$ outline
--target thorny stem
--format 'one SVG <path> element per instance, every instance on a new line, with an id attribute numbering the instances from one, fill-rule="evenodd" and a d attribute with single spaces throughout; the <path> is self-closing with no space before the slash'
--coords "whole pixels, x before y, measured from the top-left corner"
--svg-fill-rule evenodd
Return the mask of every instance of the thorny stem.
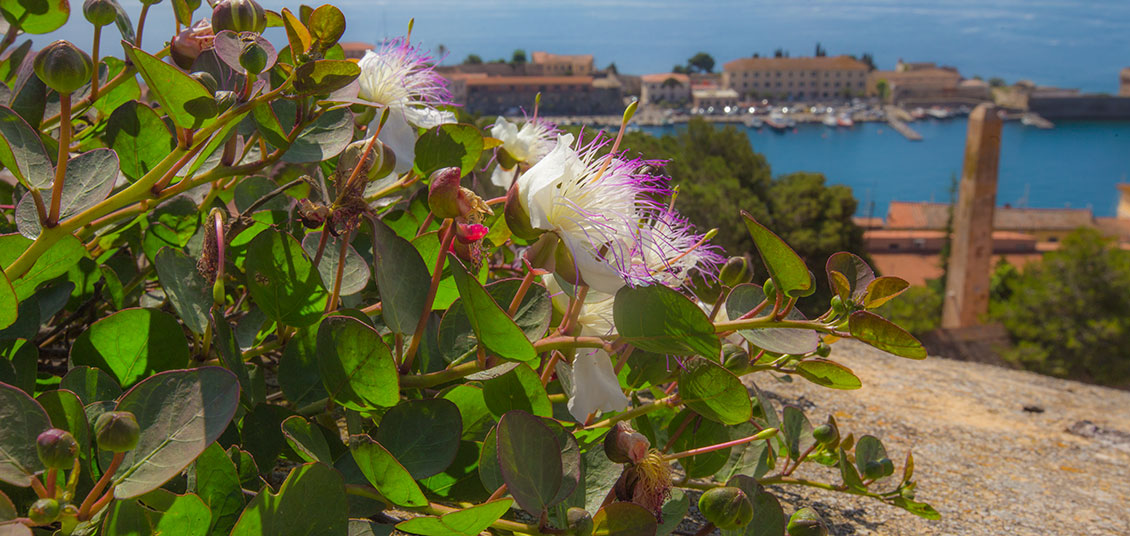
<path id="1" fill-rule="evenodd" d="M 91 514 L 91 510 L 95 502 L 102 492 L 111 481 L 114 474 L 120 466 L 125 456 L 124 452 L 115 453 L 109 466 L 102 476 L 89 493 L 81 505 L 78 515 L 80 521 L 87 520 Z"/>
<path id="2" fill-rule="evenodd" d="M 766 428 L 756 434 L 742 438 L 717 444 L 692 449 L 664 456 L 664 459 L 668 461 L 707 453 L 732 447 L 755 441 L 761 440 L 775 436 L 779 431 L 775 428 Z"/>
<path id="3" fill-rule="evenodd" d="M 427 296 L 424 303 L 424 307 L 409 346 L 405 354 L 404 361 L 399 368 L 405 372 L 410 369 L 424 333 L 428 317 L 431 311 L 442 275 L 444 262 L 455 238 L 456 230 L 454 222 L 451 218 L 444 220 L 440 233 L 442 237 L 441 247 L 438 253 Z"/>
<path id="4" fill-rule="evenodd" d="M 58 223 L 60 215 L 61 200 L 68 160 L 71 135 L 71 123 L 70 119 L 71 109 L 71 93 L 60 93 L 60 116 L 68 119 L 60 122 L 60 128 L 58 154 L 58 158 L 53 186 L 50 213 L 45 223 L 45 227 L 55 227 Z"/>

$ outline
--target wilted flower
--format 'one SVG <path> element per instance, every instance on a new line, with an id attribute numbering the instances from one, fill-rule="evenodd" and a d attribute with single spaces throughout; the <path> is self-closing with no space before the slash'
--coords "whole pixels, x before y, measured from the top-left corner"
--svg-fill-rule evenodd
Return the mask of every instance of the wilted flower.
<path id="1" fill-rule="evenodd" d="M 215 36 L 210 20 L 203 19 L 183 30 L 175 36 L 170 45 L 170 53 L 177 65 L 185 69 L 190 69 L 198 56 L 204 51 L 213 46 Z"/>
<path id="2" fill-rule="evenodd" d="M 498 164 L 492 173 L 491 182 L 500 187 L 508 189 L 513 182 L 515 175 L 520 167 L 524 169 L 538 162 L 554 148 L 556 128 L 553 124 L 536 118 L 526 121 L 519 126 L 499 116 L 491 129 L 491 136 L 500 140 L 502 144 L 496 151 Z"/>
<path id="3" fill-rule="evenodd" d="M 450 103 L 451 95 L 447 88 L 445 79 L 435 72 L 430 55 L 424 50 L 411 45 L 406 38 L 398 38 L 385 43 L 378 51 L 368 51 L 358 64 L 361 69 L 359 98 L 390 108 L 390 114 L 378 137 L 382 142 L 391 147 L 396 157 L 395 172 L 399 174 L 410 170 L 414 161 L 414 149 L 417 138 L 417 128 L 429 128 L 442 124 L 454 122 L 454 113 L 437 111 L 436 106 Z"/>

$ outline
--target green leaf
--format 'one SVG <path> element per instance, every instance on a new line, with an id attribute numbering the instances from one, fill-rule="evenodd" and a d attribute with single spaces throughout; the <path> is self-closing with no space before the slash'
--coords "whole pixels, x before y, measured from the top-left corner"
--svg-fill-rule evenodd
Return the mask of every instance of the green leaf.
<path id="1" fill-rule="evenodd" d="M 327 94 L 348 85 L 358 78 L 361 71 L 356 63 L 346 60 L 334 60 L 322 59 L 300 65 L 295 71 L 294 85 L 297 92 L 302 95 L 319 94 Z"/>
<path id="2" fill-rule="evenodd" d="M 353 115 L 348 108 L 339 108 L 327 111 L 305 127 L 300 133 L 283 156 L 281 160 L 292 163 L 299 163 L 320 162 L 340 154 L 352 140 L 353 134 Z"/>
<path id="3" fill-rule="evenodd" d="M 628 502 L 614 502 L 600 509 L 593 517 L 594 528 L 592 534 L 594 536 L 652 536 L 656 534 L 658 527 L 654 514 L 641 506 Z"/>
<path id="4" fill-rule="evenodd" d="M 471 324 L 461 300 L 457 300 L 448 308 L 440 324 L 439 333 L 439 344 L 444 356 L 451 360 L 476 349 L 478 341 L 473 332 Z M 535 283 L 529 287 L 513 317 L 514 322 L 525 334 L 528 340 L 535 341 L 544 336 L 549 326 L 553 311 L 552 302 L 545 287 Z M 521 285 L 521 279 L 506 279 L 488 284 L 485 289 L 500 307 L 508 308 Z"/>
<path id="5" fill-rule="evenodd" d="M 171 0 L 173 11 L 177 22 L 181 25 L 190 27 L 193 21 L 192 16 L 195 11 L 200 5 L 200 0 Z"/>
<path id="6" fill-rule="evenodd" d="M 327 297 L 327 293 L 311 260 L 306 256 L 297 240 L 289 235 L 269 228 L 259 234 L 249 243 L 245 263 L 248 289 L 253 300 L 271 319 L 295 327 L 303 327 L 313 324 L 321 317 Z"/>
<path id="7" fill-rule="evenodd" d="M 317 428 L 317 425 L 300 416 L 295 415 L 287 418 L 282 422 L 282 432 L 288 444 L 307 462 L 315 462 L 332 463 L 332 456 L 325 438 Z"/>
<path id="8" fill-rule="evenodd" d="M 382 445 L 407 469 L 414 479 L 419 480 L 442 472 L 451 464 L 457 453 L 462 432 L 462 422 L 458 407 L 449 400 L 442 399 L 407 400 L 391 408 L 382 418 L 374 437 Z"/>
<path id="9" fill-rule="evenodd" d="M 379 524 L 368 519 L 349 519 L 348 536 L 388 536 L 393 534 L 394 528 L 392 525 Z"/>
<path id="10" fill-rule="evenodd" d="M 781 239 L 775 234 L 759 223 L 747 212 L 743 211 L 742 215 L 745 220 L 747 228 L 762 258 L 777 289 L 785 295 L 791 297 L 801 297 L 808 294 L 813 288 L 813 283 L 809 270 L 800 257 Z"/>
<path id="11" fill-rule="evenodd" d="M 36 440 L 39 434 L 51 427 L 50 417 L 41 405 L 20 389 L 0 382 L 0 420 L 3 424 L 4 433 L 0 435 L 0 481 L 21 487 L 30 486 L 35 473 L 43 469 L 37 453 Z"/>
<path id="12" fill-rule="evenodd" d="M 119 168 L 118 155 L 111 149 L 93 149 L 70 159 L 66 169 L 60 207 L 60 219 L 64 219 L 80 213 L 102 201 L 109 195 L 118 177 Z"/>
<path id="13" fill-rule="evenodd" d="M 36 387 L 36 381 L 39 353 L 37 347 L 27 339 L 15 338 L 0 342 L 0 372 L 0 382 L 4 382 L 20 389 L 29 394 L 34 394 Z M 39 314 L 37 309 L 30 312 L 22 313 L 30 316 Z M 38 300 L 32 299 L 24 303 L 37 304 Z M 26 310 L 22 306 L 21 311 Z"/>
<path id="14" fill-rule="evenodd" d="M 12 501 L 4 492 L 0 491 L 0 522 L 11 521 L 21 516 L 20 515 Z M 29 530 L 27 534 L 31 534 Z"/>
<path id="15" fill-rule="evenodd" d="M 232 329 L 227 320 L 223 318 L 223 308 L 216 308 L 211 311 L 209 318 L 212 322 L 214 343 L 220 357 L 220 361 L 226 369 L 235 374 L 240 385 L 241 397 L 249 408 L 262 401 L 256 393 L 240 348 Z"/>
<path id="16" fill-rule="evenodd" d="M 136 499 L 127 501 L 113 501 L 109 507 L 102 524 L 102 533 L 108 536 L 139 536 L 153 533 L 153 525 L 150 516 L 151 511 L 147 510 Z"/>
<path id="17" fill-rule="evenodd" d="M 324 50 L 337 43 L 345 31 L 346 21 L 341 9 L 329 4 L 320 6 L 312 11 L 308 18 L 309 31 L 312 37 L 318 41 L 320 46 Z"/>
<path id="18" fill-rule="evenodd" d="M 63 237 L 38 258 L 33 265 L 22 277 L 12 280 L 13 289 L 21 302 L 33 294 L 41 283 L 48 281 L 66 273 L 73 266 L 86 256 L 86 250 L 82 242 L 72 235 L 68 234 Z M 12 247 L 14 240 L 2 240 L 0 244 L 0 248 Z M 26 244 L 31 242 L 19 236 L 19 242 Z M 23 251 L 23 245 L 14 246 Z M 7 238 L 13 235 L 7 235 L 1 238 Z"/>
<path id="19" fill-rule="evenodd" d="M 665 536 L 672 533 L 684 520 L 690 507 L 690 499 L 684 491 L 675 487 L 671 492 L 669 499 L 662 505 L 662 522 L 657 529 L 656 536 Z"/>
<path id="20" fill-rule="evenodd" d="M 838 464 L 844 484 L 848 489 L 859 490 L 866 490 L 861 478 L 857 470 L 848 459 L 846 451 L 842 447 L 838 449 Z"/>
<path id="21" fill-rule="evenodd" d="M 274 467 L 279 456 L 286 447 L 286 439 L 282 431 L 282 422 L 295 413 L 284 407 L 271 404 L 260 403 L 245 414 L 239 425 L 241 447 L 251 454 L 257 466 L 264 468 Z"/>
<path id="22" fill-rule="evenodd" d="M 41 393 L 36 400 L 49 415 L 53 427 L 69 431 L 75 439 L 79 446 L 79 456 L 85 460 L 89 458 L 89 450 L 91 442 L 91 435 L 89 426 L 85 415 L 83 403 L 75 393 L 62 389 L 57 389 Z"/>
<path id="23" fill-rule="evenodd" d="M 864 435 L 856 442 L 855 449 L 855 466 L 859 473 L 864 474 L 867 464 L 871 462 L 877 462 L 884 458 L 888 458 L 885 448 L 879 439 L 871 435 Z"/>
<path id="24" fill-rule="evenodd" d="M 864 306 L 868 309 L 876 309 L 901 294 L 909 288 L 909 283 L 902 279 L 890 276 L 885 276 L 874 280 L 867 286 L 863 301 Z"/>
<path id="25" fill-rule="evenodd" d="M 121 387 L 112 377 L 101 369 L 84 366 L 77 366 L 70 369 L 62 379 L 58 389 L 66 389 L 73 392 L 86 404 L 100 401 L 115 400 L 121 393 Z"/>
<path id="26" fill-rule="evenodd" d="M 453 534 L 463 536 L 476 536 L 485 530 L 495 521 L 508 511 L 514 500 L 504 498 L 477 505 L 461 510 L 444 514 L 438 517 L 421 517 L 408 520 L 397 524 L 396 528 L 403 531 L 424 536 L 444 536 Z"/>
<path id="27" fill-rule="evenodd" d="M 552 417 L 552 406 L 538 375 L 534 370 L 524 363 L 508 363 L 487 371 L 500 370 L 505 366 L 511 369 L 483 382 L 483 395 L 486 406 L 494 416 L 499 417 L 513 410 L 521 410 L 543 417 Z"/>
<path id="28" fill-rule="evenodd" d="M 537 358 L 537 353 L 523 331 L 494 300 L 478 281 L 471 276 L 461 262 L 452 253 L 448 261 L 458 288 L 464 308 L 477 338 L 486 349 L 504 358 L 519 361 L 531 361 Z"/>
<path id="29" fill-rule="evenodd" d="M 345 316 L 330 316 L 322 321 L 317 334 L 317 349 L 320 373 L 327 392 L 334 401 L 349 409 L 360 410 L 395 406 L 399 400 L 399 376 L 391 353 L 379 333 L 359 320 Z"/>
<path id="30" fill-rule="evenodd" d="M 220 446 L 216 443 L 212 443 L 197 458 L 194 464 L 194 470 L 196 486 L 195 491 L 211 511 L 211 519 L 209 534 L 214 536 L 229 535 L 245 505 L 244 497 L 235 465 Z"/>
<path id="31" fill-rule="evenodd" d="M 132 100 L 113 110 L 107 123 L 104 139 L 107 145 L 116 151 L 119 156 L 121 171 L 134 182 L 150 171 L 175 148 L 175 141 L 166 124 L 152 108 L 140 102 Z"/>
<path id="32" fill-rule="evenodd" d="M 669 427 L 672 432 L 681 428 L 683 432 L 675 440 L 672 446 L 672 452 L 679 452 L 723 443 L 731 439 L 726 427 L 716 422 L 706 419 L 689 409 L 685 409 L 673 418 Z M 678 459 L 688 478 L 698 478 L 712 475 L 722 468 L 728 461 L 731 449 L 727 448 Z"/>
<path id="33" fill-rule="evenodd" d="M 714 326 L 704 312 L 693 302 L 673 289 L 661 286 L 623 287 L 617 292 L 613 308 L 613 316 L 618 333 L 628 342 L 641 349 L 662 354 L 716 356 L 720 354 L 720 342 L 714 331 Z"/>
<path id="34" fill-rule="evenodd" d="M 190 357 L 187 343 L 179 325 L 171 315 L 155 309 L 132 308 L 123 310 L 97 321 L 78 337 L 71 349 L 70 356 L 73 364 L 97 367 L 111 374 L 124 386 L 129 386 L 155 373 L 187 366 Z"/>
<path id="35" fill-rule="evenodd" d="M 126 454 L 120 470 L 115 476 L 114 497 L 121 499 L 136 497 L 160 486 L 179 473 L 224 432 L 238 407 L 239 390 L 238 381 L 232 373 L 219 367 L 202 367 L 197 369 L 166 372 L 150 376 L 126 393 L 118 403 L 116 410 L 133 412 L 142 431 L 136 448 Z"/>
<path id="36" fill-rule="evenodd" d="M 462 176 L 467 175 L 478 162 L 483 151 L 483 140 L 481 132 L 477 127 L 467 124 L 444 124 L 429 129 L 418 138 L 415 145 L 415 169 L 420 176 L 427 177 L 436 170 L 448 167 L 460 167 Z"/>
<path id="37" fill-rule="evenodd" d="M 534 415 L 520 410 L 506 412 L 499 421 L 496 432 L 497 454 L 502 477 L 514 499 L 525 510 L 536 517 L 550 505 L 562 484 L 562 465 L 559 445 L 554 433 Z"/>
<path id="38" fill-rule="evenodd" d="M 106 82 L 119 76 L 126 67 L 125 61 L 112 56 L 104 56 L 101 60 L 102 66 L 99 73 L 102 86 L 97 99 L 93 105 L 97 110 L 107 115 L 111 114 L 120 107 L 124 106 L 130 101 L 140 99 L 141 95 L 140 87 L 135 76 L 129 76 L 116 87 L 107 91 L 105 89 Z M 124 11 L 114 0 L 106 0 L 111 2 L 119 12 L 119 17 L 126 16 Z M 124 152 L 118 150 L 120 157 Z M 132 24 L 129 31 L 132 33 Z"/>
<path id="39" fill-rule="evenodd" d="M 31 34 L 46 34 L 58 29 L 66 23 L 69 17 L 70 9 L 68 0 L 45 0 L 37 2 L 14 0 L 0 0 L 0 10 L 10 25 L 14 21 L 19 21 L 18 26 L 23 32 Z"/>
<path id="40" fill-rule="evenodd" d="M 554 434 L 560 449 L 559 457 L 562 465 L 562 480 L 557 492 L 553 498 L 549 501 L 548 506 L 553 506 L 564 502 L 573 495 L 582 479 L 582 462 L 579 444 L 574 436 L 559 423 L 551 418 L 543 418 L 542 421 Z"/>
<path id="41" fill-rule="evenodd" d="M 357 464 L 368 481 L 386 498 L 394 504 L 407 507 L 417 507 L 427 505 L 428 501 L 410 473 L 381 444 L 364 435 L 355 435 L 350 437 L 351 452 Z"/>
<path id="42" fill-rule="evenodd" d="M 319 362 L 316 343 L 317 339 L 318 325 L 313 325 L 299 330 L 286 345 L 279 363 L 278 372 L 278 382 L 286 400 L 300 408 L 324 399 L 328 397 L 319 370 Z"/>
<path id="43" fill-rule="evenodd" d="M 424 311 L 425 303 L 430 287 L 430 279 L 425 263 L 411 243 L 400 237 L 380 219 L 369 219 L 372 231 L 374 270 L 382 303 L 382 315 L 389 328 L 397 333 L 406 334 L 414 333 Z"/>
<path id="44" fill-rule="evenodd" d="M 866 311 L 856 311 L 850 315 L 848 324 L 849 332 L 856 338 L 870 345 L 898 356 L 916 359 L 924 359 L 928 356 L 926 350 L 916 338 L 906 331 L 896 325 L 873 313 Z"/>
<path id="45" fill-rule="evenodd" d="M 736 425 L 748 421 L 752 415 L 751 401 L 745 387 L 737 376 L 716 362 L 700 357 L 693 357 L 685 361 L 683 370 L 680 374 L 678 382 L 678 391 L 685 405 L 705 417 L 724 424 Z"/>
<path id="46" fill-rule="evenodd" d="M 251 113 L 258 131 L 265 140 L 276 148 L 285 147 L 289 145 L 288 133 L 283 128 L 280 123 L 278 118 L 270 104 L 266 103 L 259 103 L 253 107 Z"/>
<path id="47" fill-rule="evenodd" d="M 477 472 L 482 484 L 486 490 L 492 491 L 497 489 L 504 484 L 497 454 L 497 427 L 492 427 L 483 440 L 482 447 L 479 455 Z"/>
<path id="48" fill-rule="evenodd" d="M 754 506 L 754 522 L 749 524 L 742 530 L 721 530 L 723 536 L 780 536 L 785 533 L 787 519 L 779 502 L 775 496 L 767 491 L 752 478 L 745 475 L 739 475 L 732 478 L 727 484 L 743 490 Z"/>
<path id="49" fill-rule="evenodd" d="M 347 246 L 339 296 L 349 296 L 357 293 L 365 288 L 369 281 L 370 271 L 368 264 L 352 245 Z M 331 235 L 327 238 L 323 256 L 318 267 L 319 274 L 326 288 L 332 288 L 337 274 L 342 238 Z M 316 255 L 322 232 L 314 231 L 305 235 L 302 241 L 303 250 L 310 256 Z"/>
<path id="50" fill-rule="evenodd" d="M 267 488 L 249 503 L 232 531 L 230 536 L 306 536 L 314 534 L 330 536 L 346 536 L 348 532 L 347 501 L 342 475 L 323 463 L 309 463 L 293 469 L 275 495 Z"/>
<path id="51" fill-rule="evenodd" d="M 13 288 L 6 275 L 0 269 L 0 329 L 6 328 L 14 323 L 18 317 L 18 311 L 19 301 Z"/>
<path id="52" fill-rule="evenodd" d="M 464 440 L 460 442 L 454 461 L 443 472 L 420 481 L 420 485 L 431 493 L 449 500 L 472 501 L 484 501 L 490 494 L 483 486 L 478 474 L 479 460 L 482 447 L 481 443 Z"/>
<path id="53" fill-rule="evenodd" d="M 900 496 L 896 496 L 891 500 L 891 504 L 897 506 L 925 519 L 933 520 L 937 520 L 941 519 L 941 514 L 931 506 L 929 504 L 906 499 Z"/>
<path id="54" fill-rule="evenodd" d="M 206 282 L 197 269 L 197 262 L 181 251 L 168 248 L 164 248 L 156 255 L 154 264 L 160 284 L 171 304 L 180 318 L 191 331 L 203 335 L 209 323 L 209 311 L 212 305 L 211 286 Z"/>
<path id="55" fill-rule="evenodd" d="M 233 201 L 238 212 L 242 214 L 252 214 L 248 211 L 253 204 L 278 188 L 278 184 L 270 179 L 256 175 L 243 178 L 236 184 L 233 197 Z M 263 211 L 288 211 L 292 202 L 286 195 L 276 195 L 273 199 L 259 205 L 254 212 Z M 303 244 L 305 249 L 305 241 L 313 232 L 304 236 Z M 330 259 L 324 258 L 323 263 Z M 326 251 L 335 251 L 330 248 Z M 314 255 L 308 250 L 308 254 Z M 337 256 L 326 256 L 332 258 Z"/>
<path id="56" fill-rule="evenodd" d="M 815 439 L 812 434 L 813 427 L 804 412 L 796 406 L 786 405 L 783 410 L 783 424 L 782 431 L 785 435 L 789 456 L 794 461 L 799 459 L 800 455 L 815 444 Z"/>
<path id="57" fill-rule="evenodd" d="M 816 384 L 835 389 L 852 390 L 861 388 L 862 384 L 858 377 L 848 368 L 836 362 L 820 358 L 813 357 L 798 362 L 795 367 L 798 373 L 806 379 Z"/>
<path id="58" fill-rule="evenodd" d="M 481 440 L 486 431 L 493 423 L 493 419 L 489 410 L 486 405 L 482 388 L 476 385 L 466 384 L 458 384 L 442 393 L 442 398 L 453 402 L 459 410 L 462 424 L 462 438 L 466 440 Z"/>
<path id="59" fill-rule="evenodd" d="M 207 126 L 214 121 L 218 111 L 214 98 L 202 84 L 175 67 L 123 41 L 124 49 L 148 87 L 149 95 L 158 101 L 165 112 L 176 125 L 182 128 L 198 129 Z"/>
<path id="60" fill-rule="evenodd" d="M 788 328 L 760 328 L 739 330 L 739 334 L 755 346 L 774 353 L 800 355 L 815 351 L 820 343 L 819 334 L 813 330 Z M 727 297 L 725 306 L 727 318 L 738 318 L 752 310 L 765 299 L 764 291 L 759 285 L 747 283 L 735 286 Z M 790 320 L 805 320 L 804 315 L 794 307 L 785 317 Z"/>
<path id="61" fill-rule="evenodd" d="M 859 257 L 847 252 L 839 252 L 830 256 L 825 266 L 831 288 L 847 303 L 858 300 L 871 282 L 875 280 L 875 274 L 869 265 Z M 841 277 L 834 276 L 837 272 Z"/>
<path id="62" fill-rule="evenodd" d="M 48 189 L 54 180 L 54 165 L 37 133 L 17 112 L 6 106 L 0 106 L 0 165 L 11 171 L 24 186 L 30 189 Z"/>

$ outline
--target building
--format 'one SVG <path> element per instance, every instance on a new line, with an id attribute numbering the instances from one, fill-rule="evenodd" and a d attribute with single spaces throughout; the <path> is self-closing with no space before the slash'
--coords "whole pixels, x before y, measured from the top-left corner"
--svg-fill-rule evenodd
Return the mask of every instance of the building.
<path id="1" fill-rule="evenodd" d="M 691 83 L 688 75 L 679 73 L 659 73 L 640 76 L 641 86 L 640 100 L 641 104 L 664 104 L 680 106 L 688 104 L 691 100 Z"/>
<path id="2" fill-rule="evenodd" d="M 513 115 L 524 109 L 531 111 L 536 94 L 541 93 L 540 112 L 545 115 L 586 115 L 619 114 L 623 113 L 623 102 L 618 84 L 609 85 L 602 83 L 595 84 L 592 76 L 467 76 L 462 81 L 465 87 L 465 98 L 462 102 L 468 111 L 486 115 Z"/>
<path id="3" fill-rule="evenodd" d="M 692 90 L 692 107 L 695 109 L 700 109 L 708 113 L 727 113 L 737 108 L 739 101 L 739 93 L 733 89 L 715 88 L 706 87 L 708 88 L 696 88 Z"/>
<path id="4" fill-rule="evenodd" d="M 897 68 L 893 71 L 872 71 L 868 77 L 868 95 L 878 95 L 880 82 L 885 82 L 887 88 L 886 97 L 892 102 L 901 102 L 908 99 L 935 99 L 943 97 L 951 97 L 957 94 L 958 87 L 962 80 L 961 76 L 955 69 L 931 67 L 910 70 Z"/>
<path id="5" fill-rule="evenodd" d="M 863 95 L 866 90 L 868 66 L 852 57 L 844 55 L 831 57 L 773 58 L 745 58 L 728 62 L 724 65 L 723 86 L 736 91 L 742 98 L 777 98 L 793 100 L 811 100 Z"/>
<path id="6" fill-rule="evenodd" d="M 1094 218 L 1091 209 L 1054 209 L 1016 208 L 1005 205 L 994 210 L 994 231 L 1007 231 L 1031 235 L 1039 242 L 1056 243 L 1071 232 L 1081 227 L 1094 227 Z M 890 203 L 884 228 L 894 230 L 944 230 L 950 217 L 950 205 L 943 203 L 905 202 L 894 201 Z"/>
<path id="7" fill-rule="evenodd" d="M 526 74 L 531 75 L 556 76 L 592 76 L 594 69 L 593 55 L 589 54 L 577 55 L 565 55 L 553 54 L 542 51 L 536 51 L 531 54 L 530 62 L 526 66 Z"/>
<path id="8" fill-rule="evenodd" d="M 360 42 L 348 42 L 340 44 L 343 50 L 344 55 L 346 59 L 360 59 L 364 57 L 366 51 L 372 50 L 376 47 L 371 44 Z"/>
<path id="9" fill-rule="evenodd" d="M 1120 71 L 1120 85 L 1119 96 L 1130 97 L 1130 67 L 1126 67 Z"/>

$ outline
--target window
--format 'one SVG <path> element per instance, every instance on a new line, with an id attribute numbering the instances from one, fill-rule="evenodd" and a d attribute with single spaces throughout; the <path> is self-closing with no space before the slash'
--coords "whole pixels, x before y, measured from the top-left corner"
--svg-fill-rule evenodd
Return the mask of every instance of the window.
<path id="1" fill-rule="evenodd" d="M 892 250 L 896 250 L 900 248 L 900 245 L 897 243 L 892 243 L 888 244 L 888 249 Z"/>

